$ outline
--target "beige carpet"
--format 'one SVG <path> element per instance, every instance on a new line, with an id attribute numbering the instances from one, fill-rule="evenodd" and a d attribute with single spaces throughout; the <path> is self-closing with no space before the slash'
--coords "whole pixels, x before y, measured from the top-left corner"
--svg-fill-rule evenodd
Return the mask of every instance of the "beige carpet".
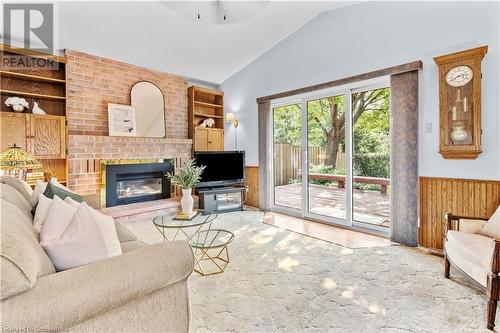
<path id="1" fill-rule="evenodd" d="M 424 254 L 421 250 L 399 246 L 379 247 L 353 250 L 262 223 L 263 213 L 256 211 L 220 214 L 214 227 L 225 228 L 234 232 L 236 237 L 229 250 L 231 261 L 224 274 L 202 277 L 194 273 L 190 279 L 192 308 L 191 332 L 364 332 L 487 332 L 484 328 L 486 298 L 482 292 L 468 285 L 467 281 L 452 270 L 452 280 L 443 279 L 443 258 Z M 147 243 L 161 242 L 161 236 L 149 221 L 126 222 L 128 227 Z"/>

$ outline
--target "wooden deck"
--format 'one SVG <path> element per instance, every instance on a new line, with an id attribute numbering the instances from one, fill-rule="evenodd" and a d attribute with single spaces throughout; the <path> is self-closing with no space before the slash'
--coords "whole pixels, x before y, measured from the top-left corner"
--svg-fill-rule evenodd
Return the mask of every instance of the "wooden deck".
<path id="1" fill-rule="evenodd" d="M 378 225 L 385 227 L 390 227 L 390 195 L 387 193 L 381 193 L 378 191 L 365 191 L 354 189 L 353 205 L 354 213 L 353 219 L 360 222 Z M 336 187 L 310 184 L 310 212 L 340 218 L 345 218 L 345 189 L 340 189 Z M 275 187 L 275 204 L 291 208 L 302 209 L 302 184 L 289 184 Z"/>

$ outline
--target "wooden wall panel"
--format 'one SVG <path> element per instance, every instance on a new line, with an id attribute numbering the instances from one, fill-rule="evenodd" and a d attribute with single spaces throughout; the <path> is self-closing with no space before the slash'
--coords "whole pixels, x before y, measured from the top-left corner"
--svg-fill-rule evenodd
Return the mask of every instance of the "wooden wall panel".
<path id="1" fill-rule="evenodd" d="M 257 166 L 246 166 L 245 171 L 245 185 L 247 186 L 248 190 L 245 204 L 254 207 L 259 208 L 259 170 Z"/>
<path id="2" fill-rule="evenodd" d="M 424 247 L 439 251 L 443 249 L 443 240 L 445 236 L 446 228 L 444 218 L 445 212 L 451 212 L 454 214 L 466 216 L 489 218 L 500 204 L 500 181 L 460 179 L 420 177 L 420 213 L 419 244 Z"/>

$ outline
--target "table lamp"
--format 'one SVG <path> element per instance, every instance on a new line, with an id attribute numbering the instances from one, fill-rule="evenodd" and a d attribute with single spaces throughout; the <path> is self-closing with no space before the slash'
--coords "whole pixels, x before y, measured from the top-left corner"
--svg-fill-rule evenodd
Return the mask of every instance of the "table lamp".
<path id="1" fill-rule="evenodd" d="M 38 161 L 30 154 L 20 147 L 19 147 L 14 144 L 14 146 L 8 148 L 0 154 L 0 170 L 4 170 L 9 172 L 5 174 L 13 175 L 22 179 L 26 181 L 26 174 L 27 170 L 41 168 L 42 164 Z"/>

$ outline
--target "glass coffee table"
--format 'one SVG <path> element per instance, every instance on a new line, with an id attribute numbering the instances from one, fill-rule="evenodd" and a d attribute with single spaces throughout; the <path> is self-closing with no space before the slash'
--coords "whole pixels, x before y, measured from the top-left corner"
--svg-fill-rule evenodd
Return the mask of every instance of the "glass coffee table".
<path id="1" fill-rule="evenodd" d="M 153 220 L 153 224 L 162 235 L 164 241 L 171 241 L 179 239 L 187 240 L 193 235 L 201 230 L 204 226 L 208 226 L 210 230 L 212 222 L 217 218 L 217 213 L 206 210 L 198 209 L 198 214 L 190 220 L 180 220 L 175 218 L 176 213 L 169 213 L 156 216 Z"/>
<path id="2" fill-rule="evenodd" d="M 216 274 L 224 272 L 225 269 L 229 263 L 228 246 L 234 239 L 234 234 L 230 231 L 219 229 L 209 229 L 196 232 L 188 239 L 188 242 L 194 250 L 195 264 L 194 270 L 203 276 Z"/>

